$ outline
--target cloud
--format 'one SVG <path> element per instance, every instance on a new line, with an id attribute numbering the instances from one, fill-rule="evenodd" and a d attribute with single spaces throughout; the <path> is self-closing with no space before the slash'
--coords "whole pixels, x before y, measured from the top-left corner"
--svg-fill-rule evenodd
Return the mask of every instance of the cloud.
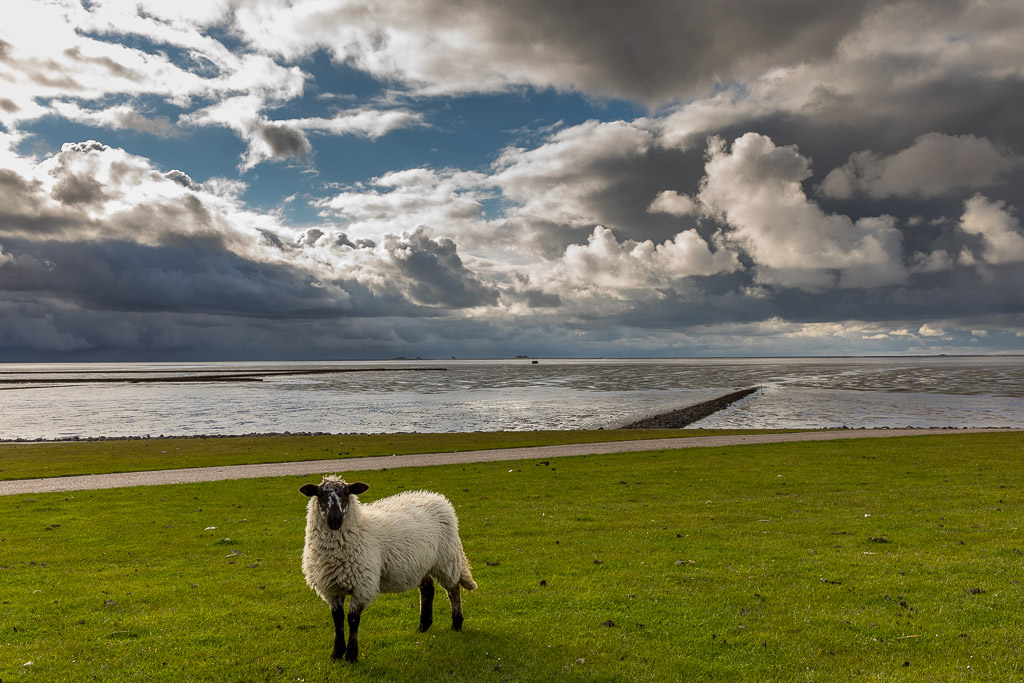
<path id="1" fill-rule="evenodd" d="M 0 190 L 21 198 L 2 205 L 8 214 L 0 224 L 0 300 L 58 301 L 79 311 L 106 312 L 123 311 L 138 314 L 213 315 L 287 320 L 337 316 L 372 317 L 403 315 L 413 320 L 438 310 L 452 310 L 495 305 L 500 292 L 465 265 L 453 240 L 428 235 L 423 228 L 384 236 L 379 242 L 349 239 L 344 233 L 321 228 L 289 229 L 273 215 L 250 211 L 231 193 L 213 194 L 180 171 L 159 172 L 148 160 L 94 141 L 65 144 L 59 153 L 34 165 L 31 178 L 11 171 L 0 172 Z M 410 175 L 389 180 L 394 184 L 415 183 Z"/>
<path id="2" fill-rule="evenodd" d="M 77 103 L 58 101 L 51 101 L 50 106 L 55 113 L 68 120 L 99 127 L 105 127 L 116 130 L 121 129 L 128 129 L 164 138 L 181 136 L 181 131 L 170 120 L 167 116 L 159 116 L 147 117 L 128 104 L 123 104 L 103 109 L 91 110 L 82 109 Z"/>
<path id="3" fill-rule="evenodd" d="M 884 157 L 868 151 L 853 153 L 845 165 L 830 172 L 820 186 L 821 193 L 828 197 L 846 199 L 858 194 L 864 194 L 876 198 L 895 196 L 937 197 L 958 189 L 986 187 L 994 184 L 1012 168 L 1012 162 L 988 140 L 971 135 L 951 136 L 938 133 L 929 133 L 916 139 L 910 147 L 893 155 Z"/>
<path id="4" fill-rule="evenodd" d="M 326 215 L 344 220 L 346 231 L 358 237 L 375 238 L 386 233 L 401 233 L 417 226 L 430 226 L 446 235 L 463 237 L 471 241 L 483 231 L 489 234 L 482 239 L 492 239 L 484 222 L 484 201 L 493 196 L 492 184 L 485 175 L 475 172 L 413 168 L 388 173 L 371 180 L 368 187 L 363 185 L 354 186 L 316 203 Z"/>
<path id="5" fill-rule="evenodd" d="M 959 226 L 963 232 L 980 238 L 981 258 L 986 262 L 992 264 L 1001 264 L 1024 262 L 1024 234 L 1019 220 L 1010 211 L 1004 201 L 993 201 L 980 194 L 976 194 L 964 203 L 964 210 Z M 974 262 L 972 257 L 968 262 Z"/>
<path id="6" fill-rule="evenodd" d="M 518 215 L 538 215 L 545 220 L 572 225 L 592 225 L 595 221 L 590 199 L 608 187 L 606 173 L 610 167 L 644 155 L 653 141 L 652 133 L 645 128 L 646 121 L 641 119 L 631 122 L 618 121 L 608 122 L 591 121 L 553 133 L 541 146 L 531 149 L 514 147 L 505 149 L 494 164 L 493 180 L 505 195 L 519 204 Z"/>
<path id="7" fill-rule="evenodd" d="M 793 146 L 778 147 L 766 136 L 749 133 L 735 140 L 730 151 L 723 140 L 716 138 L 709 143 L 706 171 L 698 196 L 704 210 L 726 222 L 732 228 L 725 233 L 726 240 L 740 245 L 754 260 L 758 281 L 768 284 L 814 290 L 831 287 L 865 287 L 901 283 L 905 276 L 900 254 L 901 236 L 890 216 L 864 218 L 854 221 L 845 215 L 828 214 L 806 196 L 801 183 L 810 176 L 810 161 Z"/>
<path id="8" fill-rule="evenodd" d="M 51 3 L 12 0 L 0 31 L 0 307 L 5 322 L 0 345 L 75 350 L 106 348 L 289 348 L 298 338 L 325 358 L 341 348 L 409 356 L 408 343 L 504 351 L 523 340 L 551 349 L 693 352 L 710 339 L 725 351 L 923 348 L 922 324 L 949 333 L 926 339 L 933 350 L 971 329 L 992 329 L 985 345 L 1006 344 L 1022 310 L 1024 235 L 1018 216 L 1024 112 L 1024 7 L 1011 0 L 924 3 L 912 0 L 769 4 L 747 0 L 622 3 L 508 2 L 299 0 Z M 233 145 L 232 135 L 244 142 L 238 171 L 278 163 L 240 178 L 210 159 Z M 88 134 L 109 144 L 56 140 L 65 121 L 100 129 Z M 326 135 L 345 163 L 310 174 Z M 468 118 L 508 103 L 509 108 L 487 137 Z M 513 93 L 501 98 L 459 96 L 472 93 Z M 186 152 L 211 143 L 196 159 Z"/>
<path id="9" fill-rule="evenodd" d="M 833 51 L 790 62 L 771 60 L 762 62 L 762 68 L 734 81 L 724 78 L 716 92 L 698 95 L 679 104 L 657 123 L 667 145 L 686 149 L 702 144 L 707 134 L 740 125 L 751 131 L 753 126 L 790 121 L 794 128 L 849 138 L 866 134 L 892 141 L 894 135 L 914 137 L 930 132 L 951 134 L 970 130 L 977 136 L 1020 134 L 1021 127 L 1004 113 L 1021 107 L 1020 84 L 1024 76 L 1024 44 L 1015 38 L 1024 22 L 1024 8 L 1011 0 L 992 2 L 891 2 L 862 6 L 864 13 L 840 35 Z M 812 25 L 796 20 L 796 25 L 813 32 Z"/>
<path id="10" fill-rule="evenodd" d="M 396 130 L 423 125 L 423 114 L 405 109 L 379 110 L 374 109 L 354 109 L 336 113 L 332 118 L 319 117 L 285 120 L 278 123 L 298 129 L 340 135 L 353 134 L 371 139 L 376 139 Z"/>
<path id="11" fill-rule="evenodd" d="M 388 110 L 360 109 L 336 113 L 332 118 L 310 118 L 271 120 L 260 113 L 264 104 L 259 96 L 244 95 L 229 98 L 180 117 L 181 124 L 195 126 L 223 126 L 233 130 L 249 145 L 243 156 L 239 170 L 246 171 L 265 161 L 279 161 L 291 159 L 301 162 L 307 162 L 313 150 L 305 131 L 343 135 L 349 134 L 375 139 L 394 130 L 422 124 L 422 115 L 404 110 Z"/>
<path id="12" fill-rule="evenodd" d="M 654 213 L 664 213 L 673 215 L 682 216 L 693 214 L 697 211 L 697 206 L 691 197 L 685 195 L 681 195 L 676 191 L 670 190 L 666 190 L 659 193 L 649 206 L 648 211 Z"/>
<path id="13" fill-rule="evenodd" d="M 266 160 L 282 160 L 291 158 L 306 162 L 313 151 L 306 131 L 339 135 L 355 135 L 371 139 L 376 139 L 395 130 L 422 124 L 422 115 L 404 110 L 385 111 L 365 109 L 341 112 L 330 118 L 318 118 L 288 119 L 272 121 L 260 118 L 234 126 L 250 144 L 241 168 L 247 170 Z"/>
<path id="14" fill-rule="evenodd" d="M 588 3 L 585 13 L 575 3 L 540 1 L 465 4 L 451 0 L 339 3 L 328 5 L 311 1 L 265 2 L 237 7 L 234 24 L 252 48 L 292 60 L 323 46 L 333 51 L 335 61 L 354 64 L 378 78 L 401 83 L 424 93 L 441 94 L 504 90 L 517 86 L 552 87 L 655 103 L 678 99 L 695 88 L 752 75 L 766 62 L 793 64 L 831 56 L 837 43 L 861 21 L 873 3 L 855 2 L 836 4 L 799 0 L 781 8 L 746 2 L 705 3 L 662 0 L 627 6 L 608 0 Z"/>
<path id="15" fill-rule="evenodd" d="M 202 189 L 200 185 L 194 182 L 192 178 L 187 174 L 177 169 L 173 169 L 162 174 L 164 177 L 177 183 L 188 189 L 197 190 Z"/>
<path id="16" fill-rule="evenodd" d="M 28 0 L 13 0 L 5 5 L 5 23 L 0 32 L 0 79 L 8 83 L 3 119 L 8 127 L 52 112 L 118 125 L 168 131 L 160 118 L 147 123 L 124 108 L 126 103 L 111 98 L 153 95 L 184 105 L 193 97 L 222 97 L 239 92 L 250 92 L 263 101 L 280 101 L 294 98 L 303 92 L 304 76 L 299 68 L 279 65 L 265 55 L 233 53 L 217 40 L 201 33 L 202 22 L 220 22 L 228 6 L 211 2 L 214 12 L 197 11 L 194 17 L 172 16 L 158 3 L 123 5 L 105 3 L 86 6 L 75 3 L 39 3 Z M 114 109 L 108 114 L 98 110 L 84 111 L 78 102 L 106 100 Z M 164 46 L 185 50 L 189 58 L 178 60 Z M 129 34 L 138 39 L 132 47 L 116 39 Z M 48 107 L 47 101 L 57 99 L 57 107 Z"/>
<path id="17" fill-rule="evenodd" d="M 629 193 L 623 191 L 628 184 L 646 181 L 646 161 L 653 148 L 655 139 L 646 120 L 601 122 L 593 120 L 555 131 L 532 149 L 517 146 L 505 148 L 492 165 L 490 180 L 500 191 L 506 203 L 501 234 L 504 239 L 514 238 L 517 249 L 551 258 L 559 257 L 567 245 L 583 243 L 598 224 L 613 225 L 626 233 L 634 230 L 633 217 L 643 222 L 650 218 L 646 209 L 651 200 L 650 190 L 644 188 L 636 206 L 631 208 L 624 203 Z"/>
<path id="18" fill-rule="evenodd" d="M 312 151 L 311 145 L 302 131 L 285 124 L 262 121 L 255 124 L 252 137 L 249 141 L 250 147 L 243 168 L 251 168 L 264 159 L 271 159 L 278 160 L 290 158 L 301 160 L 305 159 Z"/>
<path id="19" fill-rule="evenodd" d="M 680 280 L 695 276 L 707 276 L 735 271 L 741 266 L 735 254 L 720 247 L 714 253 L 694 229 L 681 232 L 672 240 L 656 245 L 650 240 L 639 242 L 632 240 L 618 241 L 611 230 L 598 225 L 585 245 L 569 245 L 560 263 L 568 283 L 574 287 L 596 287 L 605 295 L 643 299 L 656 293 L 651 288 L 664 288 L 679 284 Z"/>
<path id="20" fill-rule="evenodd" d="M 458 254 L 455 242 L 446 238 L 431 238 L 421 228 L 399 235 L 387 235 L 376 250 L 392 268 L 389 273 L 389 279 L 404 295 L 417 304 L 450 308 L 466 308 L 497 303 L 498 293 L 496 289 L 485 284 L 466 268 Z"/>
<path id="21" fill-rule="evenodd" d="M 935 250 L 928 253 L 920 252 L 915 252 L 912 259 L 912 270 L 915 272 L 921 272 L 928 273 L 945 271 L 954 267 L 954 260 L 946 250 Z"/>
<path id="22" fill-rule="evenodd" d="M 329 310 L 340 312 L 351 308 L 348 296 L 342 291 L 312 287 L 310 274 L 285 263 L 259 262 L 231 252 L 208 237 L 197 235 L 158 245 L 146 245 L 124 240 L 107 240 L 100 242 L 80 242 L 7 240 L 14 260 L 0 272 L 0 290 L 25 296 L 57 297 L 67 305 L 86 310 L 148 312 L 171 311 L 192 314 L 229 314 L 243 316 L 271 316 L 278 319 L 322 315 Z"/>

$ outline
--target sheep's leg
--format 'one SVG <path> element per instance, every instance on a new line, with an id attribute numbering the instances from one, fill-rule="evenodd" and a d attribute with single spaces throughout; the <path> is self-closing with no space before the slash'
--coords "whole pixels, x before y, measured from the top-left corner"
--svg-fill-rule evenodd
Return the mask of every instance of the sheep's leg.
<path id="1" fill-rule="evenodd" d="M 332 659 L 341 659 L 345 652 L 346 646 L 344 627 L 345 618 L 344 611 L 344 596 L 337 604 L 331 606 L 332 617 L 335 629 L 334 645 L 332 655 Z"/>
<path id="2" fill-rule="evenodd" d="M 456 583 L 453 588 L 445 588 L 451 605 L 452 611 L 452 629 L 456 631 L 460 631 L 464 620 L 461 602 L 460 585 Z"/>
<path id="3" fill-rule="evenodd" d="M 420 599 L 420 615 L 419 632 L 425 632 L 431 626 L 433 619 L 433 602 L 435 593 L 435 589 L 433 579 L 428 575 L 423 578 L 419 587 Z"/>
<path id="4" fill-rule="evenodd" d="M 354 600 L 350 604 L 347 618 L 349 630 L 349 636 L 345 658 L 350 662 L 356 662 L 358 655 L 358 632 L 361 614 L 363 607 Z"/>

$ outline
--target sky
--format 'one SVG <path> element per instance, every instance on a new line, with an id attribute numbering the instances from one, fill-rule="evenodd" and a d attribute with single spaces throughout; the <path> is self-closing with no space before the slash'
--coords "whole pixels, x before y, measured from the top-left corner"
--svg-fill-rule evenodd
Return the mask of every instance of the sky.
<path id="1" fill-rule="evenodd" d="M 1024 4 L 1017 0 L 586 0 L 5 0 L 0 32 L 0 361 L 124 361 L 547 357 L 759 356 L 1021 353 L 1024 340 Z"/>

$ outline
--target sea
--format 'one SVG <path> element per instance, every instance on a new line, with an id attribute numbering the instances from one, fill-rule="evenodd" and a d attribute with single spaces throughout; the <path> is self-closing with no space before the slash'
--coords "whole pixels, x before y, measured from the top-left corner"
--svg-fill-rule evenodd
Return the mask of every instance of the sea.
<path id="1" fill-rule="evenodd" d="M 910 357 L 615 359 L 396 360 L 392 361 L 48 364 L 0 364 L 0 441 L 23 441 L 131 437 L 233 435 L 277 433 L 380 433 L 608 429 L 753 386 L 758 391 L 690 427 L 694 428 L 905 428 L 1024 427 L 1024 356 L 934 356 Z"/>

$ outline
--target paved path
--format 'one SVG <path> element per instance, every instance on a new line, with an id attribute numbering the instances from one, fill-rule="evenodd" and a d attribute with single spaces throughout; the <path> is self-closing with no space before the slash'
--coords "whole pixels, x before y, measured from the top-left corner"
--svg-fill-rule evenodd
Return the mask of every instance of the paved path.
<path id="1" fill-rule="evenodd" d="M 268 477 L 306 475 L 452 464 L 551 458 L 586 455 L 704 447 L 715 447 L 772 443 L 944 434 L 958 434 L 1017 430 L 971 429 L 860 429 L 856 430 L 834 430 L 776 434 L 733 435 L 640 440 L 483 450 L 448 453 L 435 453 L 212 467 L 0 481 L 0 495 L 57 492 Z"/>

